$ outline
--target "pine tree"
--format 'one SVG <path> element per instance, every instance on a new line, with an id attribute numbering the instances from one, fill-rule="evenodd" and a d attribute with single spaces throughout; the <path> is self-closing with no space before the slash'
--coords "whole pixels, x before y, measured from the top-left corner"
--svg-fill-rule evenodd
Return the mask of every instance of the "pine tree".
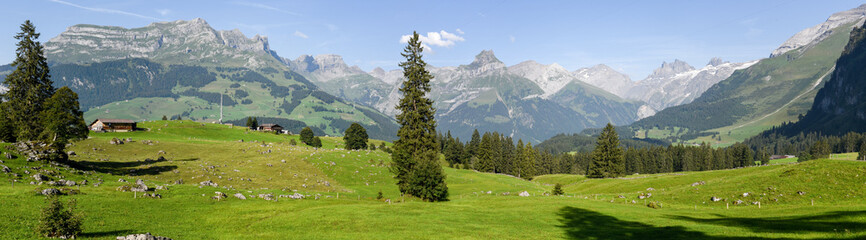
<path id="1" fill-rule="evenodd" d="M 426 201 L 443 201 L 448 199 L 447 187 L 445 183 L 445 176 L 438 161 L 438 156 L 434 115 L 433 101 L 424 96 L 431 91 L 430 81 L 434 77 L 426 70 L 426 64 L 422 59 L 423 48 L 419 39 L 419 35 L 415 32 L 401 55 L 407 60 L 400 63 L 406 80 L 401 84 L 400 91 L 403 95 L 396 108 L 401 112 L 396 117 L 397 121 L 401 126 L 397 134 L 399 139 L 394 142 L 391 170 L 395 175 L 399 190 L 403 193 L 421 198 Z"/>
<path id="2" fill-rule="evenodd" d="M 309 145 L 312 142 L 314 135 L 313 131 L 308 127 L 305 127 L 301 130 L 300 135 L 300 141 L 304 143 Z"/>
<path id="3" fill-rule="evenodd" d="M 248 117 L 246 121 L 246 125 L 245 126 L 251 129 L 252 129 L 252 117 Z"/>
<path id="4" fill-rule="evenodd" d="M 0 141 L 11 143 L 16 141 L 15 129 L 4 107 L 2 107 L 2 103 L 0 103 Z"/>
<path id="5" fill-rule="evenodd" d="M 813 159 L 824 158 L 828 158 L 830 154 L 830 149 L 829 145 L 826 141 L 822 140 L 818 140 L 812 147 L 811 146 L 810 153 Z"/>
<path id="6" fill-rule="evenodd" d="M 252 121 L 251 126 L 252 129 L 256 129 L 257 130 L 259 126 L 259 122 L 257 121 L 257 117 L 253 117 Z"/>
<path id="7" fill-rule="evenodd" d="M 162 119 L 163 121 L 168 120 L 167 116 L 165 115 L 163 115 Z"/>
<path id="8" fill-rule="evenodd" d="M 481 141 L 481 137 L 477 129 L 475 129 L 472 135 L 469 143 L 467 146 L 467 151 L 471 158 L 472 157 L 478 157 L 478 149 L 480 145 Z"/>
<path id="9" fill-rule="evenodd" d="M 595 149 L 592 152 L 592 160 L 587 177 L 594 178 L 601 178 L 616 177 L 624 175 L 625 170 L 623 152 L 619 145 L 618 135 L 612 124 L 608 123 L 599 136 L 597 142 Z"/>
<path id="10" fill-rule="evenodd" d="M 40 138 L 47 142 L 64 160 L 66 156 L 64 152 L 66 144 L 71 140 L 85 139 L 89 132 L 87 124 L 83 121 L 83 113 L 80 109 L 77 94 L 67 87 L 62 87 L 56 91 L 54 95 L 46 101 L 45 108 L 40 114 L 39 118 L 43 120 L 44 130 Z"/>
<path id="11" fill-rule="evenodd" d="M 857 159 L 862 160 L 866 160 L 866 141 L 864 141 L 860 144 L 859 148 L 858 157 Z"/>
<path id="12" fill-rule="evenodd" d="M 16 52 L 16 58 L 11 65 L 16 69 L 7 76 L 4 82 L 8 89 L 2 96 L 6 101 L 2 104 L 8 117 L 13 126 L 18 140 L 36 140 L 43 130 L 43 124 L 38 120 L 39 114 L 44 108 L 43 103 L 54 94 L 55 90 L 50 79 L 49 68 L 43 52 L 43 47 L 38 40 L 40 34 L 36 33 L 35 26 L 28 20 L 20 26 L 21 31 L 14 38 L 18 40 Z"/>
<path id="13" fill-rule="evenodd" d="M 563 189 L 562 188 L 562 184 L 558 183 L 556 183 L 552 192 L 553 195 L 563 195 L 564 193 Z"/>
<path id="14" fill-rule="evenodd" d="M 353 150 L 363 149 L 367 148 L 368 135 L 364 127 L 357 123 L 352 123 L 349 128 L 345 129 L 343 140 L 344 138 L 345 147 L 346 149 Z"/>
<path id="15" fill-rule="evenodd" d="M 478 162 L 473 164 L 474 169 L 481 172 L 494 172 L 493 160 L 494 161 L 494 144 L 493 138 L 490 133 L 485 133 L 482 137 L 477 151 L 478 157 L 477 155 Z"/>

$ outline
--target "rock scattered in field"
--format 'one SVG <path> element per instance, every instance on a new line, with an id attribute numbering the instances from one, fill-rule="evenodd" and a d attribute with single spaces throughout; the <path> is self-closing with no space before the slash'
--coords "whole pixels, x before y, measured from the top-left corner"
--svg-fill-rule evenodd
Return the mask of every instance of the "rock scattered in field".
<path id="1" fill-rule="evenodd" d="M 212 197 L 212 199 L 221 200 L 226 198 L 228 196 L 224 193 L 220 192 L 215 192 L 215 196 Z"/>
<path id="2" fill-rule="evenodd" d="M 649 188 L 647 188 L 646 191 L 654 191 L 655 189 L 651 187 Z"/>
<path id="3" fill-rule="evenodd" d="M 59 190 L 54 188 L 46 188 L 48 189 L 43 189 L 41 192 L 41 194 L 47 196 L 60 195 L 63 193 Z"/>
<path id="4" fill-rule="evenodd" d="M 119 236 L 115 239 L 120 240 L 173 240 L 170 238 L 158 236 L 154 236 L 149 233 L 144 233 L 146 234 L 133 234 L 125 236 Z"/>
<path id="5" fill-rule="evenodd" d="M 182 184 L 185 182 L 181 179 L 177 179 L 179 180 L 176 180 L 175 179 L 174 184 L 178 185 L 176 184 Z"/>
<path id="6" fill-rule="evenodd" d="M 492 191 L 487 191 L 486 194 L 492 194 Z"/>
<path id="7" fill-rule="evenodd" d="M 722 200 L 723 199 L 714 196 L 709 199 L 713 202 L 717 202 Z"/>
<path id="8" fill-rule="evenodd" d="M 622 199 L 626 197 L 622 195 L 621 195 L 620 195 L 617 197 Z"/>
<path id="9" fill-rule="evenodd" d="M 201 182 L 200 181 L 200 185 L 203 186 L 207 186 L 218 187 L 218 184 L 215 183 L 209 180 Z"/>
<path id="10" fill-rule="evenodd" d="M 241 200 L 246 200 L 246 197 L 241 193 L 235 193 L 233 196 Z"/>
<path id="11" fill-rule="evenodd" d="M 72 151 L 68 151 L 67 154 L 69 156 L 75 156 L 77 155 L 76 152 Z"/>
<path id="12" fill-rule="evenodd" d="M 75 186 L 77 182 L 69 180 L 64 180 L 62 179 L 57 181 L 57 184 L 63 186 Z"/>
<path id="13" fill-rule="evenodd" d="M 34 180 L 39 181 L 47 181 L 48 179 L 48 178 L 40 174 L 35 174 L 31 176 Z"/>
<path id="14" fill-rule="evenodd" d="M 305 198 L 305 196 L 299 193 L 295 193 L 293 194 L 288 196 L 288 198 L 295 199 L 301 199 Z"/>
<path id="15" fill-rule="evenodd" d="M 8 159 L 13 159 L 14 157 L 11 153 L 7 152 L 6 154 L 5 152 L 5 158 Z"/>
<path id="16" fill-rule="evenodd" d="M 705 183 L 705 181 L 698 181 L 700 182 L 696 182 L 690 185 L 693 187 L 701 185 L 704 185 Z"/>
<path id="17" fill-rule="evenodd" d="M 149 190 L 148 186 L 144 184 L 144 181 L 140 179 L 138 179 L 135 184 L 130 190 L 134 192 L 145 192 Z"/>
<path id="18" fill-rule="evenodd" d="M 744 204 L 745 202 L 741 200 L 738 200 L 733 203 L 736 205 Z"/>
<path id="19" fill-rule="evenodd" d="M 652 193 L 640 193 L 638 197 L 640 199 L 644 199 L 648 198 L 652 196 Z"/>
<path id="20" fill-rule="evenodd" d="M 162 155 L 167 154 L 165 151 L 161 150 L 159 151 L 158 151 L 157 155 Z"/>
<path id="21" fill-rule="evenodd" d="M 523 197 L 528 197 L 531 195 L 526 191 L 524 191 L 518 194 L 520 195 L 518 196 Z"/>
<path id="22" fill-rule="evenodd" d="M 797 194 L 801 195 L 805 195 L 806 193 L 802 191 L 798 191 Z"/>
<path id="23" fill-rule="evenodd" d="M 324 185 L 330 187 L 331 186 L 329 182 L 330 181 L 324 181 Z"/>
<path id="24" fill-rule="evenodd" d="M 743 192 L 742 197 L 747 197 L 751 194 L 747 192 L 745 193 L 744 194 Z"/>
<path id="25" fill-rule="evenodd" d="M 124 179 L 120 178 L 119 180 L 118 178 L 118 182 L 128 182 Z"/>
<path id="26" fill-rule="evenodd" d="M 156 185 L 155 189 L 158 190 L 168 190 L 168 187 L 163 185 Z"/>
<path id="27" fill-rule="evenodd" d="M 12 170 L 8 167 L 4 165 L 2 167 L 2 171 L 5 173 L 10 173 L 11 171 Z"/>
<path id="28" fill-rule="evenodd" d="M 273 194 L 259 194 L 258 197 L 268 201 L 272 201 L 276 199 L 275 198 Z"/>
<path id="29" fill-rule="evenodd" d="M 115 145 L 119 145 L 124 144 L 124 141 L 121 139 L 116 138 L 112 138 L 109 142 L 109 144 Z"/>

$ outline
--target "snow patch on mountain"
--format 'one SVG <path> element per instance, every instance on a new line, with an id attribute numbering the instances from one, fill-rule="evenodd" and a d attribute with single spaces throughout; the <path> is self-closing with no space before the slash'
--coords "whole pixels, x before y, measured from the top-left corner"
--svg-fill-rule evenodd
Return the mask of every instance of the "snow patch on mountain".
<path id="1" fill-rule="evenodd" d="M 578 79 L 573 76 L 563 67 L 556 63 L 549 65 L 544 65 L 531 60 L 529 61 L 525 61 L 514 66 L 508 67 L 507 71 L 512 74 L 526 78 L 538 85 L 544 92 L 540 97 L 547 98 L 557 92 L 569 83 Z M 531 95 L 524 98 L 532 97 Z"/>

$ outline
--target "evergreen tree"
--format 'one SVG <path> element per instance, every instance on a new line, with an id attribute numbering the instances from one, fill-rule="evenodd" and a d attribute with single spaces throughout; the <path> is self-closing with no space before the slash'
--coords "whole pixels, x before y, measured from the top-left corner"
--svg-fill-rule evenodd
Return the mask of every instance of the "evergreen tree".
<path id="1" fill-rule="evenodd" d="M 821 140 L 820 140 L 816 142 L 815 143 L 810 150 L 810 154 L 814 159 L 823 158 L 828 158 L 831 150 L 827 141 Z"/>
<path id="2" fill-rule="evenodd" d="M 313 137 L 311 141 L 308 145 L 309 145 L 316 148 L 321 148 L 323 146 L 321 140 L 318 136 L 314 137 Z"/>
<path id="3" fill-rule="evenodd" d="M 475 129 L 472 135 L 469 143 L 467 146 L 467 151 L 471 158 L 472 157 L 478 157 L 478 149 L 481 143 L 481 137 L 477 129 Z"/>
<path id="4" fill-rule="evenodd" d="M 252 117 L 248 117 L 246 121 L 246 125 L 245 126 L 251 129 L 253 128 L 252 125 L 253 127 L 252 121 Z"/>
<path id="5" fill-rule="evenodd" d="M 798 154 L 798 162 L 804 162 L 808 161 L 812 159 L 812 157 L 807 151 L 803 151 Z"/>
<path id="6" fill-rule="evenodd" d="M 473 163 L 475 170 L 482 172 L 494 172 L 493 160 L 494 161 L 494 143 L 492 135 L 490 133 L 486 133 L 482 136 L 477 152 L 477 163 Z"/>
<path id="7" fill-rule="evenodd" d="M 364 127 L 357 123 L 352 123 L 349 128 L 345 130 L 343 139 L 344 139 L 346 149 L 353 150 L 363 149 L 367 148 L 368 135 Z"/>
<path id="8" fill-rule="evenodd" d="M 37 233 L 44 237 L 57 238 L 63 238 L 67 239 L 74 238 L 79 235 L 82 231 L 81 227 L 83 220 L 81 213 L 77 211 L 75 199 L 70 200 L 65 206 L 56 195 L 45 199 L 48 201 L 48 205 L 43 208 L 39 219 L 39 223 L 35 228 Z"/>
<path id="9" fill-rule="evenodd" d="M 755 155 L 759 158 L 757 160 L 761 162 L 761 165 L 765 165 L 769 164 L 770 160 L 770 156 L 768 154 L 766 149 L 762 148 L 760 149 L 759 149 L 757 154 Z"/>
<path id="10" fill-rule="evenodd" d="M 866 141 L 862 141 L 859 147 L 858 158 L 856 159 L 861 160 L 866 160 Z"/>
<path id="11" fill-rule="evenodd" d="M 18 40 L 16 52 L 16 57 L 11 66 L 15 67 L 14 71 L 6 76 L 4 83 L 9 90 L 1 96 L 7 101 L 2 104 L 10 121 L 15 128 L 17 140 L 36 140 L 43 131 L 43 124 L 38 120 L 39 114 L 44 108 L 43 103 L 54 94 L 55 90 L 50 79 L 49 68 L 43 52 L 43 47 L 38 40 L 40 34 L 36 33 L 35 26 L 28 20 L 20 26 L 20 31 L 14 38 Z"/>
<path id="12" fill-rule="evenodd" d="M 85 139 L 89 132 L 87 124 L 83 121 L 83 112 L 79 109 L 78 95 L 73 91 L 67 87 L 62 87 L 56 91 L 54 95 L 46 101 L 45 108 L 40 114 L 39 118 L 43 120 L 44 130 L 40 138 L 47 142 L 51 147 L 65 159 L 65 145 L 71 140 Z"/>
<path id="13" fill-rule="evenodd" d="M 433 77 L 426 68 L 426 64 L 422 59 L 423 48 L 419 39 L 419 35 L 415 32 L 401 55 L 407 59 L 399 64 L 403 69 L 403 74 L 406 80 L 401 84 L 400 91 L 403 95 L 396 108 L 401 112 L 396 117 L 397 121 L 401 126 L 397 134 L 399 139 L 394 142 L 391 170 L 395 175 L 399 190 L 403 193 L 421 198 L 426 201 L 445 201 L 448 196 L 444 173 L 439 165 L 437 148 L 433 101 L 424 96 L 431 91 L 430 82 Z"/>
<path id="14" fill-rule="evenodd" d="M 558 183 L 556 183 L 552 192 L 553 195 L 557 195 L 557 196 L 565 194 L 562 188 L 562 184 Z"/>
<path id="15" fill-rule="evenodd" d="M 305 127 L 301 130 L 300 135 L 300 141 L 304 143 L 309 145 L 312 142 L 314 135 L 313 131 L 308 127 Z"/>
<path id="16" fill-rule="evenodd" d="M 257 130 L 259 126 L 259 122 L 257 121 L 257 117 L 253 117 L 252 121 L 251 126 L 252 129 Z"/>
<path id="17" fill-rule="evenodd" d="M 165 115 L 163 115 L 162 119 L 163 121 L 168 120 L 167 116 Z"/>
<path id="18" fill-rule="evenodd" d="M 16 141 L 15 129 L 8 114 L 6 114 L 6 110 L 2 107 L 2 103 L 0 103 L 0 141 L 11 143 Z"/>
<path id="19" fill-rule="evenodd" d="M 606 127 L 602 131 L 598 138 L 596 147 L 592 152 L 592 160 L 587 177 L 594 178 L 601 178 L 616 177 L 624 175 L 625 170 L 623 152 L 619 145 L 618 135 L 612 124 L 608 123 Z"/>

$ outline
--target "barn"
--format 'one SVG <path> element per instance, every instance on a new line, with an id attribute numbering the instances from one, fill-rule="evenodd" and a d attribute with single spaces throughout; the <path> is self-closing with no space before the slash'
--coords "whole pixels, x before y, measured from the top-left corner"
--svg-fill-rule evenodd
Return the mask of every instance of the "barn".
<path id="1" fill-rule="evenodd" d="M 90 125 L 90 130 L 100 132 L 125 132 L 134 131 L 136 128 L 136 122 L 131 120 L 123 119 L 97 119 L 92 123 Z"/>
<path id="2" fill-rule="evenodd" d="M 283 127 L 277 124 L 263 124 L 259 126 L 257 130 L 260 131 L 273 131 L 282 133 Z"/>

